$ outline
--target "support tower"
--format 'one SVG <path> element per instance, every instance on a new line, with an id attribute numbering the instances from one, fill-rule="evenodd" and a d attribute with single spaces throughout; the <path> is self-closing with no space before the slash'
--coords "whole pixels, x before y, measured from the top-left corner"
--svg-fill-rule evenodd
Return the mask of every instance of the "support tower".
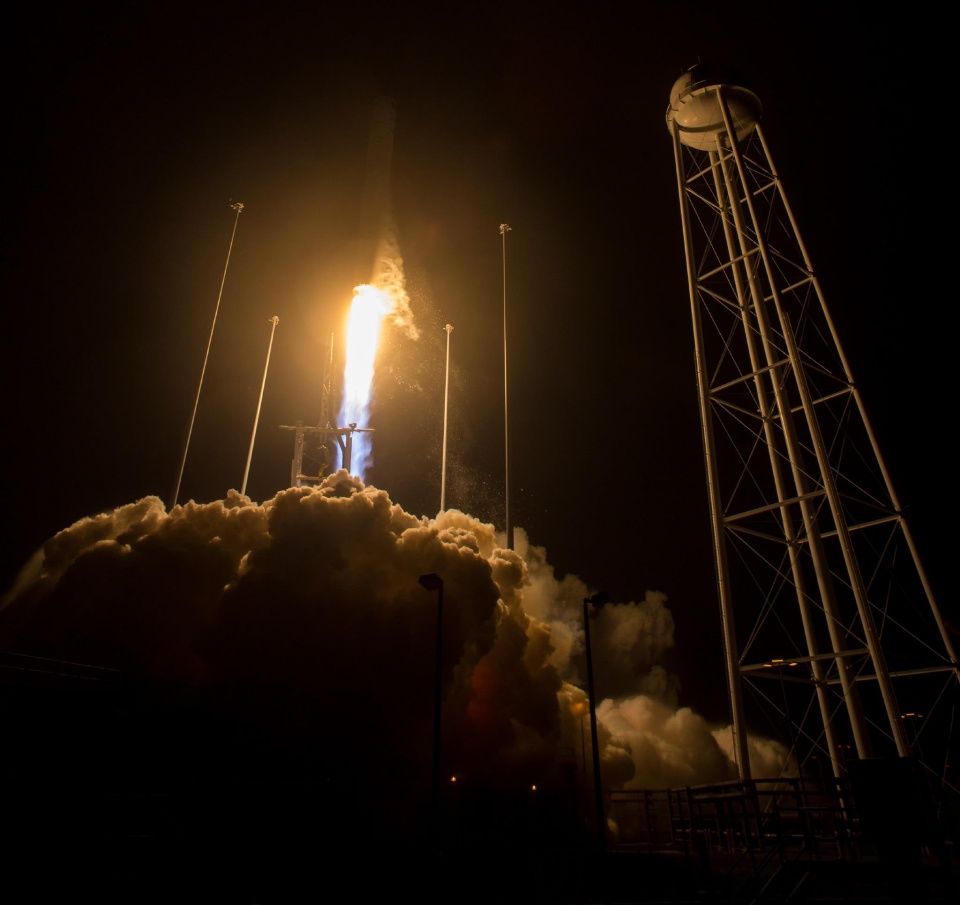
<path id="1" fill-rule="evenodd" d="M 852 758 L 914 756 L 929 775 L 956 788 L 959 776 L 950 774 L 949 749 L 960 676 L 954 644 L 939 610 L 760 123 L 761 103 L 754 93 L 706 67 L 695 67 L 674 83 L 665 119 L 673 142 L 693 328 L 702 434 L 736 759 L 742 778 L 750 778 L 747 726 L 765 734 L 779 726 L 801 772 L 843 776 Z"/>

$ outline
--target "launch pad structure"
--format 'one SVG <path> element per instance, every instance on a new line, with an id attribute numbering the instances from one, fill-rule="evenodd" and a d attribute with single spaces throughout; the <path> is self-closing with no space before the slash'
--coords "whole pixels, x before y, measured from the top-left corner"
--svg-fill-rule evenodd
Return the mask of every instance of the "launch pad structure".
<path id="1" fill-rule="evenodd" d="M 320 482 L 333 468 L 333 460 L 329 453 L 331 441 L 335 442 L 341 451 L 342 467 L 350 473 L 352 461 L 353 434 L 358 433 L 366 433 L 373 432 L 374 428 L 360 428 L 354 422 L 342 427 L 336 427 L 329 424 L 312 426 L 299 421 L 294 425 L 280 425 L 280 429 L 294 432 L 294 450 L 291 466 L 290 486 L 297 487 Z M 314 438 L 320 442 L 314 452 L 320 463 L 315 473 L 304 473 L 305 452 L 308 438 Z"/>
<path id="2" fill-rule="evenodd" d="M 752 778 L 747 725 L 765 734 L 787 727 L 792 767 L 807 776 L 852 777 L 871 758 L 915 761 L 928 784 L 958 790 L 960 779 L 950 759 L 960 687 L 957 655 L 919 554 L 762 127 L 760 98 L 721 72 L 698 66 L 681 76 L 672 89 L 665 120 L 673 143 L 694 340 L 701 426 L 735 754 L 741 780 Z"/>
<path id="3" fill-rule="evenodd" d="M 323 377 L 320 418 L 316 425 L 307 425 L 300 421 L 293 425 L 279 425 L 280 429 L 294 432 L 294 446 L 291 464 L 290 487 L 298 487 L 318 483 L 336 468 L 331 446 L 335 443 L 340 450 L 342 467 L 351 473 L 352 464 L 353 436 L 357 433 L 372 433 L 374 428 L 360 428 L 354 421 L 342 427 L 334 424 L 333 406 L 335 347 L 335 335 L 331 333 Z M 304 459 L 311 459 L 314 470 L 304 472 Z"/>

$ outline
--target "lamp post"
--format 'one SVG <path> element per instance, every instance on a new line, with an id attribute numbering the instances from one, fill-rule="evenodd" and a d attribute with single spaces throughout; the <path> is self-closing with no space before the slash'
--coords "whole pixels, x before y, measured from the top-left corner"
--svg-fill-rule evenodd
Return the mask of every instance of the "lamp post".
<path id="1" fill-rule="evenodd" d="M 442 703 L 442 622 L 444 583 L 442 578 L 434 572 L 419 576 L 419 584 L 426 590 L 437 590 L 436 644 L 435 649 L 435 678 L 434 701 L 432 772 L 432 808 L 435 834 L 438 840 L 440 832 L 440 793 L 441 771 L 441 725 Z"/>
<path id="2" fill-rule="evenodd" d="M 610 601 L 608 595 L 602 591 L 583 599 L 583 616 L 587 671 L 588 695 L 590 714 L 594 780 L 595 806 L 596 810 L 598 846 L 602 854 L 606 847 L 606 822 L 602 786 L 600 756 L 596 712 L 594 680 L 590 628 L 590 606 L 596 610 Z"/>
<path id="3" fill-rule="evenodd" d="M 581 743 L 580 752 L 581 755 L 580 760 L 582 775 L 581 793 L 585 800 L 588 794 L 587 786 L 586 765 L 586 742 L 584 724 L 584 716 L 588 710 L 588 702 L 585 700 L 572 703 L 569 709 L 572 716 L 576 718 L 579 735 Z"/>
<path id="4" fill-rule="evenodd" d="M 449 384 L 450 360 L 450 340 L 454 327 L 449 323 L 444 326 L 446 333 L 446 356 L 444 402 L 443 430 L 442 449 L 441 484 L 440 513 L 444 512 L 446 508 L 446 476 L 447 454 L 448 419 Z"/>

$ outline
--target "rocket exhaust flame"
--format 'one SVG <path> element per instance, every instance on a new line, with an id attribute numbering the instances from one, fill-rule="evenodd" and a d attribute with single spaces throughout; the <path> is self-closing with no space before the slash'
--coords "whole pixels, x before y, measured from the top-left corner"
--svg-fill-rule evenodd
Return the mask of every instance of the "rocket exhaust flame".
<path id="1" fill-rule="evenodd" d="M 356 424 L 364 428 L 368 422 L 376 355 L 382 323 L 385 317 L 395 310 L 395 300 L 389 292 L 367 284 L 356 286 L 347 325 L 343 394 L 339 418 L 340 425 Z M 371 461 L 372 447 L 371 434 L 357 432 L 354 436 L 351 469 L 362 480 Z"/>
<path id="2" fill-rule="evenodd" d="M 392 229 L 386 229 L 380 237 L 370 282 L 355 287 L 346 333 L 346 350 L 342 402 L 338 416 L 340 426 L 354 425 L 366 429 L 369 418 L 374 370 L 381 327 L 385 318 L 410 339 L 418 340 L 419 332 L 415 325 L 405 285 L 402 256 Z M 372 463 L 372 433 L 356 432 L 353 437 L 350 471 L 366 481 L 366 470 Z"/>

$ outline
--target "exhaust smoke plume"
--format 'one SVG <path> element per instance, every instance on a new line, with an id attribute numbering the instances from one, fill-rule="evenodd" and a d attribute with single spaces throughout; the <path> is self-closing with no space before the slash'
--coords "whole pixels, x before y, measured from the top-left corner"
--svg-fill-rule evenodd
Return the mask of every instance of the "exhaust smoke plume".
<path id="1" fill-rule="evenodd" d="M 340 471 L 313 488 L 290 488 L 260 506 L 232 491 L 223 501 L 177 506 L 169 513 L 155 496 L 76 523 L 46 542 L 41 566 L 24 575 L 0 612 L 0 644 L 19 651 L 108 666 L 201 687 L 265 688 L 289 710 L 294 699 L 303 703 L 295 718 L 343 749 L 378 782 L 429 763 L 436 597 L 419 586 L 419 575 L 434 572 L 444 579 L 444 755 L 447 770 L 497 783 L 540 782 L 556 767 L 563 751 L 580 750 L 584 706 L 581 602 L 588 589 L 575 575 L 558 579 L 544 552 L 517 530 L 517 552 L 504 549 L 494 528 L 454 509 L 432 519 L 412 516 L 391 501 L 388 495 Z M 673 644 L 673 622 L 663 594 L 649 592 L 639 604 L 601 610 L 594 637 L 603 771 L 610 786 L 660 787 L 733 778 L 728 728 L 712 726 L 688 708 L 677 708 L 677 684 L 658 661 Z M 756 774 L 778 775 L 788 763 L 785 749 L 777 742 L 753 739 Z"/>

